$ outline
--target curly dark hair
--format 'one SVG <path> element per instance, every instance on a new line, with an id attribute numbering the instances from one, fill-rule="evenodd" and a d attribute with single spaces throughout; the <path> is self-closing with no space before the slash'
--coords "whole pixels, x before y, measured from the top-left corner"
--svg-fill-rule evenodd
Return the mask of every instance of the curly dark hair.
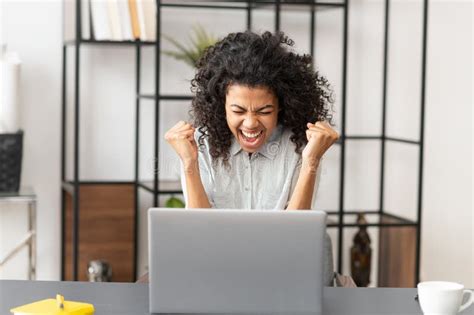
<path id="1" fill-rule="evenodd" d="M 230 84 L 236 84 L 252 87 L 268 87 L 278 99 L 279 105 L 278 123 L 292 131 L 291 141 L 296 145 L 296 152 L 300 153 L 307 142 L 306 135 L 307 127 L 305 123 L 325 120 L 332 124 L 332 92 L 326 79 L 313 70 L 313 61 L 310 55 L 299 55 L 289 50 L 289 46 L 293 46 L 294 42 L 282 32 L 273 33 L 265 31 L 262 35 L 247 31 L 229 34 L 214 45 L 207 48 L 203 55 L 197 62 L 197 72 L 191 83 L 191 90 L 195 95 L 190 113 L 194 124 L 202 134 L 198 140 L 199 145 L 203 145 L 205 136 L 209 139 L 210 153 L 215 162 L 221 158 L 226 164 L 229 158 L 229 151 L 233 135 L 226 122 L 225 101 L 227 90 Z"/>

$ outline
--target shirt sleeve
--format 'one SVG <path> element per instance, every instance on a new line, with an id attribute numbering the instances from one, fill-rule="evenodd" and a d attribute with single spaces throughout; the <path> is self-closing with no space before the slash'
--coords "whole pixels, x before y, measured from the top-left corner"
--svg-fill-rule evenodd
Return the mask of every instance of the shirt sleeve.
<path id="1" fill-rule="evenodd" d="M 285 207 L 286 208 L 293 194 L 300 172 L 302 164 L 302 160 L 300 156 L 296 165 L 295 170 L 292 177 L 290 189 L 290 192 L 287 203 Z M 314 210 L 316 206 L 317 202 L 316 203 L 317 196 L 323 164 L 321 160 L 318 166 L 318 168 L 316 174 L 315 182 L 312 199 L 311 208 L 312 209 Z"/>

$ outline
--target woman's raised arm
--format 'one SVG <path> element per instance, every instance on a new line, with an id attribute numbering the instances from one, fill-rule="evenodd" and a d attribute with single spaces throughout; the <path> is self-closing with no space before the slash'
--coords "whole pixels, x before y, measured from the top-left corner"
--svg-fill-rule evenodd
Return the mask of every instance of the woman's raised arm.
<path id="1" fill-rule="evenodd" d="M 165 137 L 166 141 L 171 145 L 181 159 L 183 169 L 185 178 L 185 192 L 187 201 L 186 204 L 187 208 L 212 208 L 201 180 L 198 161 L 198 148 L 194 136 L 195 128 L 190 124 L 183 121 L 180 121 L 168 131 L 166 132 Z"/>

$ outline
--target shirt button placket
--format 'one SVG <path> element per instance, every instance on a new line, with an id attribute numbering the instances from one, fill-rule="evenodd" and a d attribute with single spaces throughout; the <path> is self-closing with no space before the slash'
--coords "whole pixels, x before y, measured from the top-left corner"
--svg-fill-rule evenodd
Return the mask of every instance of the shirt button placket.
<path id="1" fill-rule="evenodd" d="M 252 194 L 251 187 L 251 161 L 252 160 L 248 159 L 246 164 L 245 177 L 245 192 L 246 208 L 251 209 L 252 204 L 251 203 L 251 198 Z"/>

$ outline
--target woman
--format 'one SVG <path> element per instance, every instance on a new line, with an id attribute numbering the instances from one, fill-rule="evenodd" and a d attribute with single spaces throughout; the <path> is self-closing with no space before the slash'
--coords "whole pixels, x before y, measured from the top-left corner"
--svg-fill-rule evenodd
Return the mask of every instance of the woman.
<path id="1" fill-rule="evenodd" d="M 317 181 L 321 159 L 330 146 L 338 140 L 338 133 L 331 128 L 331 95 L 327 81 L 314 71 L 311 56 L 296 54 L 288 49 L 294 42 L 282 33 L 273 34 L 266 32 L 261 35 L 250 32 L 230 34 L 209 48 L 198 62 L 196 75 L 192 82 L 192 90 L 195 94 L 192 104 L 193 123 L 179 122 L 166 133 L 165 138 L 179 156 L 182 164 L 182 184 L 187 208 L 220 208 L 294 210 L 311 209 L 317 189 Z M 329 241 L 326 267 L 327 283 L 332 279 L 332 257 Z"/>

